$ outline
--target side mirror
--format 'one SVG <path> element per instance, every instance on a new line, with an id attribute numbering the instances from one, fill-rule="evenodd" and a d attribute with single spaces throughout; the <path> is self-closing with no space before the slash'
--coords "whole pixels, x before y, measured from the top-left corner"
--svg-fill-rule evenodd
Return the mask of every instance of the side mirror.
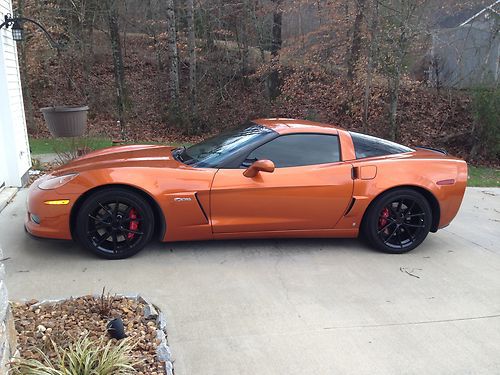
<path id="1" fill-rule="evenodd" d="M 275 166 L 273 162 L 269 160 L 257 160 L 249 167 L 243 172 L 244 177 L 252 178 L 256 176 L 259 172 L 266 172 L 270 173 L 274 172 Z"/>

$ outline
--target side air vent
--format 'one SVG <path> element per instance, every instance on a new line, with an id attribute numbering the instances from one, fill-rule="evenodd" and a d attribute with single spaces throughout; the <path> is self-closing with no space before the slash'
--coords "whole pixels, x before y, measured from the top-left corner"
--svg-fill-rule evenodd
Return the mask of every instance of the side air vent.
<path id="1" fill-rule="evenodd" d="M 194 195 L 199 206 L 206 220 L 209 221 L 208 218 L 208 217 L 198 197 L 198 195 L 196 192 Z"/>
<path id="2" fill-rule="evenodd" d="M 356 201 L 355 197 L 354 199 L 353 197 L 344 215 L 345 216 L 347 216 L 349 214 L 353 207 Z"/>

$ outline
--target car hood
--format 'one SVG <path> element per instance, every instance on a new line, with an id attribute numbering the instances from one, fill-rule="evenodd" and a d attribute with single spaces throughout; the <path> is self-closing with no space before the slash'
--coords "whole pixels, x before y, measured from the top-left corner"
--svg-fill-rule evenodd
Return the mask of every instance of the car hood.
<path id="1" fill-rule="evenodd" d="M 130 167 L 175 168 L 185 165 L 175 160 L 172 155 L 172 151 L 175 147 L 152 145 L 128 145 L 126 146 L 117 146 L 103 149 L 89 153 L 62 166 L 52 173 L 55 175 L 61 175 L 67 173 L 80 172 L 93 169 Z"/>

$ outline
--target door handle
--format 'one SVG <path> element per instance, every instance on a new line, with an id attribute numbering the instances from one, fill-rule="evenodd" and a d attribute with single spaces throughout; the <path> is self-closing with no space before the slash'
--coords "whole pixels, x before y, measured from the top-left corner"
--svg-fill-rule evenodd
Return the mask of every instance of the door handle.
<path id="1" fill-rule="evenodd" d="M 352 167 L 351 172 L 351 176 L 353 180 L 359 179 L 359 167 Z"/>

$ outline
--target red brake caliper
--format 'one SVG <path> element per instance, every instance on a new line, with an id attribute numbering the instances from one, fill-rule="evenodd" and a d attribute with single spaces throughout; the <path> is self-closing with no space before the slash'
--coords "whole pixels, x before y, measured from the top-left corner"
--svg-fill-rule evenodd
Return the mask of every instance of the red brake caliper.
<path id="1" fill-rule="evenodd" d="M 135 210 L 135 209 L 132 208 L 129 213 L 129 219 L 131 219 L 129 223 L 129 230 L 131 230 L 136 231 L 138 228 L 138 221 L 137 221 L 133 219 L 137 219 L 137 214 Z M 128 233 L 127 236 L 129 240 L 134 238 L 135 234 L 133 233 Z"/>
<path id="2" fill-rule="evenodd" d="M 387 207 L 383 209 L 379 218 L 379 221 L 378 226 L 379 230 L 383 228 L 387 225 L 389 216 L 390 216 L 389 210 Z"/>

